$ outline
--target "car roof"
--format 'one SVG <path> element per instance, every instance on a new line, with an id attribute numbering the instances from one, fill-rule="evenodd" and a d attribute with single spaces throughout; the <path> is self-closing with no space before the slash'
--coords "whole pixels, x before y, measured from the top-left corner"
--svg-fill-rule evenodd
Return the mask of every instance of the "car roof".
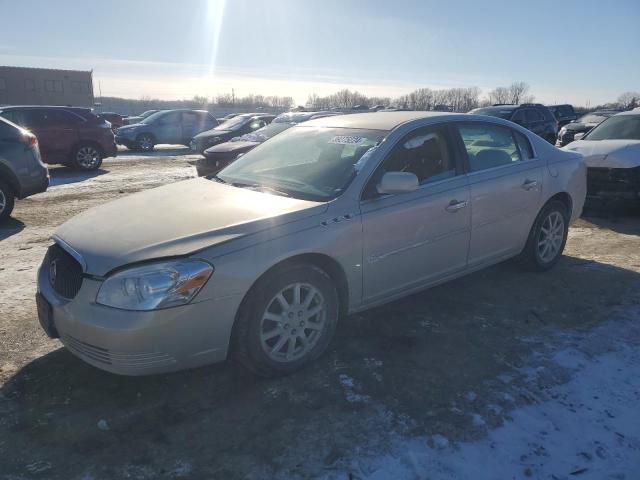
<path id="1" fill-rule="evenodd" d="M 614 116 L 627 115 L 634 115 L 636 116 L 640 115 L 640 110 L 636 109 L 632 110 L 631 110 L 618 113 Z"/>
<path id="2" fill-rule="evenodd" d="M 404 111 L 393 111 L 389 112 L 374 112 L 329 116 L 310 120 L 304 123 L 305 126 L 312 126 L 342 128 L 353 128 L 388 131 L 393 129 L 404 123 L 417 119 L 450 116 L 452 117 L 461 115 L 447 112 Z"/>
<path id="3" fill-rule="evenodd" d="M 74 110 L 91 111 L 92 109 L 88 107 L 66 106 L 39 105 L 13 105 L 9 106 L 0 106 L 0 110 L 6 111 L 12 109 L 34 109 L 38 108 L 55 109 Z"/>

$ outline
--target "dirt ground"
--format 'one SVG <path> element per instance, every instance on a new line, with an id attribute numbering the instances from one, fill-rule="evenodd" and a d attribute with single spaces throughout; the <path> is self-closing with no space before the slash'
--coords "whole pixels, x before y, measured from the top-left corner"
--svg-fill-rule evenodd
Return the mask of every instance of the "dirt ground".
<path id="1" fill-rule="evenodd" d="M 100 171 L 88 175 L 56 167 L 51 169 L 52 185 L 48 192 L 17 202 L 13 220 L 0 227 L 0 479 L 209 478 L 384 478 L 370 469 L 371 459 L 388 455 L 396 438 L 426 438 L 425 448 L 448 448 L 482 439 L 514 418 L 514 411 L 552 399 L 551 390 L 572 381 L 572 370 L 556 356 L 569 342 L 590 358 L 624 347 L 637 352 L 640 341 L 637 318 L 640 300 L 640 217 L 601 211 L 580 220 L 571 230 L 564 257 L 550 273 L 525 273 L 510 261 L 444 285 L 344 320 L 328 353 L 309 368 L 290 377 L 273 380 L 258 379 L 231 362 L 174 374 L 139 378 L 120 377 L 97 370 L 72 356 L 55 340 L 47 339 L 37 323 L 34 295 L 36 271 L 56 227 L 79 212 L 122 195 L 195 176 L 194 158 L 183 149 L 163 149 L 147 155 L 127 154 L 106 161 Z M 599 456 L 586 452 L 565 470 L 554 478 L 576 478 L 591 471 Z M 640 441 L 627 435 L 624 450 L 632 463 L 622 465 L 627 473 L 638 467 L 638 476 L 598 477 L 592 478 L 640 478 Z M 518 478 L 553 478 L 537 474 L 523 459 Z M 617 370 L 620 374 L 640 371 L 636 356 Z M 611 411 L 596 395 L 592 408 Z M 453 478 L 420 474 L 411 478 Z"/>

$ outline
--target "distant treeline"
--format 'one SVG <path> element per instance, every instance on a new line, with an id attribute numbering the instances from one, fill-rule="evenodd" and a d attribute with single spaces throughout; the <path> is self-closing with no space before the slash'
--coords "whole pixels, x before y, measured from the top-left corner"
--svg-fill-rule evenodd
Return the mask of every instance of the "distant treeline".
<path id="1" fill-rule="evenodd" d="M 466 112 L 475 108 L 499 103 L 506 104 L 515 104 L 532 102 L 536 99 L 530 92 L 530 86 L 525 82 L 515 82 L 506 87 L 498 87 L 490 91 L 485 97 L 481 97 L 481 89 L 477 87 L 442 89 L 421 88 L 396 98 L 367 96 L 357 91 L 345 89 L 328 96 L 320 96 L 314 93 L 310 94 L 304 107 L 309 110 L 327 110 L 331 109 L 346 110 L 356 108 L 392 107 L 416 110 L 446 110 L 456 112 Z M 129 99 L 114 97 L 102 97 L 99 111 L 111 111 L 123 114 L 137 114 L 147 110 L 173 109 L 177 108 L 206 109 L 218 116 L 233 112 L 244 112 L 263 111 L 273 113 L 278 113 L 291 110 L 296 106 L 292 97 L 253 95 L 238 97 L 232 94 L 223 94 L 212 98 L 196 96 L 189 100 L 160 100 L 145 96 L 139 99 Z M 640 92 L 624 92 L 615 102 L 589 107 L 576 107 L 576 111 L 591 111 L 604 108 L 613 108 L 627 110 L 640 106 Z"/>

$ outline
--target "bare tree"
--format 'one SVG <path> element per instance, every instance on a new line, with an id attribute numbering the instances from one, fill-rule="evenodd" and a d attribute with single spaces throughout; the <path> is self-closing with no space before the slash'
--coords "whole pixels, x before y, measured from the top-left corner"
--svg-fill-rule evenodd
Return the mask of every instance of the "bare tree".
<path id="1" fill-rule="evenodd" d="M 525 82 L 520 81 L 512 83 L 508 88 L 510 103 L 514 104 L 529 103 L 533 101 L 534 97 L 528 93 L 530 89 L 530 85 Z"/>
<path id="2" fill-rule="evenodd" d="M 512 83 L 509 87 L 497 87 L 493 90 L 489 92 L 489 99 L 492 104 L 514 104 L 529 103 L 534 100 L 534 96 L 529 94 L 530 86 L 525 82 L 520 81 Z"/>
<path id="3" fill-rule="evenodd" d="M 620 108 L 626 110 L 631 110 L 639 106 L 640 106 L 640 92 L 629 91 L 622 94 L 618 97 L 617 102 Z"/>

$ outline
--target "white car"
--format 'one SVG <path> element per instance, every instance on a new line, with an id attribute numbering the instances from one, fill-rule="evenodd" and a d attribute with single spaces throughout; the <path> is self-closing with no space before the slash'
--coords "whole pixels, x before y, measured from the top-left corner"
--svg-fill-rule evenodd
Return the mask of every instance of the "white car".
<path id="1" fill-rule="evenodd" d="M 576 140 L 562 149 L 578 152 L 584 155 L 588 171 L 588 187 L 587 196 L 593 198 L 640 202 L 640 107 L 631 111 L 625 112 L 612 116 L 601 123 L 580 139 L 576 136 Z"/>

